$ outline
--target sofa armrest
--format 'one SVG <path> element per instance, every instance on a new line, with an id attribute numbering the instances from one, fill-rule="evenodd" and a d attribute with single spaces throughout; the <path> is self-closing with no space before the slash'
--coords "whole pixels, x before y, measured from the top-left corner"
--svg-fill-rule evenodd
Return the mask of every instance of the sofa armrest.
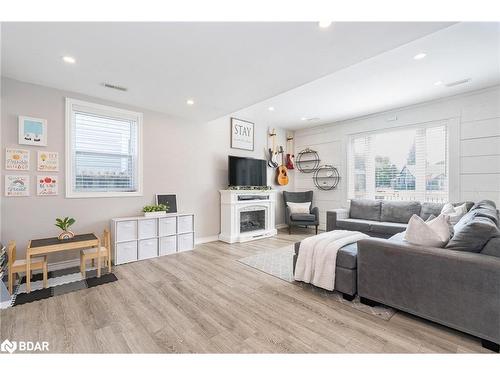
<path id="1" fill-rule="evenodd" d="M 500 344 L 500 258 L 482 254 L 419 246 L 387 240 L 370 238 L 358 242 L 358 292 L 360 296 L 400 309 Z"/>
<path id="2" fill-rule="evenodd" d="M 335 209 L 333 210 L 327 211 L 327 226 L 326 230 L 328 231 L 332 231 L 336 229 L 336 225 L 337 219 L 344 219 L 349 217 L 349 210 L 345 209 Z"/>
<path id="3" fill-rule="evenodd" d="M 290 208 L 287 206 L 285 206 L 285 224 L 290 224 L 291 218 Z"/>
<path id="4" fill-rule="evenodd" d="M 315 215 L 315 223 L 318 224 L 319 224 L 319 208 L 317 207 L 313 207 L 310 212 L 310 213 Z"/>

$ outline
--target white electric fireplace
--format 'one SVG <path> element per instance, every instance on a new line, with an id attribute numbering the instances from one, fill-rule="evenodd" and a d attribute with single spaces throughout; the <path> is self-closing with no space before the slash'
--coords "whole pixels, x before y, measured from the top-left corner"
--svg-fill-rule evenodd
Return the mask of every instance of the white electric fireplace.
<path id="1" fill-rule="evenodd" d="M 259 191 L 255 190 L 221 190 L 221 232 L 219 236 L 220 240 L 228 243 L 243 242 L 276 235 L 277 231 L 275 227 L 275 199 L 276 191 L 272 190 Z"/>

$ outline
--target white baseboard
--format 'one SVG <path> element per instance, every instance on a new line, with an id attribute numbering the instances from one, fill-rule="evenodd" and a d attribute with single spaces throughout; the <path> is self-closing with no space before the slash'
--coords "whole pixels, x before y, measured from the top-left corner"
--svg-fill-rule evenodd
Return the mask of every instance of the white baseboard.
<path id="1" fill-rule="evenodd" d="M 278 224 L 276 225 L 276 229 L 279 229 L 288 228 L 288 225 L 283 223 L 282 224 Z"/>
<path id="2" fill-rule="evenodd" d="M 211 236 L 196 238 L 195 241 L 195 245 L 212 242 L 218 241 L 219 240 L 218 235 L 213 235 L 215 236 Z"/>

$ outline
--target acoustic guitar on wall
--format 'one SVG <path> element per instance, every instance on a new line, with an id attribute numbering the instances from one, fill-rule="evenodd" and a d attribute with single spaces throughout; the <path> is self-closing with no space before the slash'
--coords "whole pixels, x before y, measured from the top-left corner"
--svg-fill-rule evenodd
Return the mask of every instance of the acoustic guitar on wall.
<path id="1" fill-rule="evenodd" d="M 282 159 L 282 164 L 278 167 L 277 172 L 277 183 L 282 186 L 284 186 L 288 184 L 289 183 L 288 172 L 284 162 L 284 151 L 282 146 L 280 146 L 280 150 L 279 153 L 281 153 Z"/>

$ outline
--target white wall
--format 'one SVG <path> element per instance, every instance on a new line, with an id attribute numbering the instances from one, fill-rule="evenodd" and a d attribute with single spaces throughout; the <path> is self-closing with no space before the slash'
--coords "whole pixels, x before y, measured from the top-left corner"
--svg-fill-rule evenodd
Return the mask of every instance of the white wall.
<path id="1" fill-rule="evenodd" d="M 230 149 L 230 124 L 229 116 L 207 123 L 196 123 L 174 118 L 164 114 L 87 97 L 77 94 L 3 78 L 1 90 L 1 104 L 2 174 L 1 183 L 3 196 L 4 182 L 3 174 L 14 172 L 4 170 L 5 147 L 19 147 L 31 150 L 31 165 L 28 173 L 31 177 L 31 197 L 3 197 L 1 213 L 2 224 L 1 241 L 17 240 L 19 256 L 23 256 L 24 249 L 29 239 L 58 235 L 58 230 L 54 225 L 55 217 L 68 216 L 75 217 L 77 221 L 73 228 L 78 233 L 93 231 L 101 232 L 111 218 L 140 214 L 143 205 L 152 203 L 155 193 L 176 193 L 179 211 L 194 212 L 196 236 L 198 240 L 213 239 L 220 232 L 220 199 L 218 190 L 227 187 L 227 155 L 232 155 L 265 158 L 266 154 L 268 125 L 258 119 L 245 117 L 241 112 L 235 116 L 255 122 L 255 151 Z M 64 141 L 65 100 L 66 96 L 143 112 L 144 116 L 143 142 L 144 152 L 144 197 L 66 199 L 64 195 L 65 178 Z M 38 197 L 35 190 L 36 162 L 36 152 L 40 147 L 18 145 L 18 114 L 48 119 L 48 145 L 44 150 L 60 152 L 60 170 L 57 174 L 60 180 L 59 195 L 54 197 Z M 283 223 L 282 198 L 278 197 L 276 224 Z M 75 258 L 76 254 L 64 256 L 52 255 L 48 262 Z M 284 139 L 284 132 L 279 129 L 278 138 Z M 274 179 L 269 178 L 267 183 L 271 184 Z"/>
<path id="2" fill-rule="evenodd" d="M 450 197 L 451 201 L 491 199 L 500 207 L 500 85 L 490 88 L 444 99 L 398 109 L 361 118 L 344 121 L 312 128 L 295 131 L 295 149 L 297 153 L 307 147 L 318 151 L 322 164 L 332 164 L 338 168 L 341 176 L 341 181 L 337 189 L 332 191 L 315 191 L 315 203 L 320 209 L 320 224 L 324 229 L 327 210 L 347 206 L 347 144 L 349 135 L 362 132 L 443 120 L 447 120 L 449 125 L 450 182 Z M 300 191 L 313 189 L 314 185 L 310 174 L 296 173 L 295 190 Z"/>

